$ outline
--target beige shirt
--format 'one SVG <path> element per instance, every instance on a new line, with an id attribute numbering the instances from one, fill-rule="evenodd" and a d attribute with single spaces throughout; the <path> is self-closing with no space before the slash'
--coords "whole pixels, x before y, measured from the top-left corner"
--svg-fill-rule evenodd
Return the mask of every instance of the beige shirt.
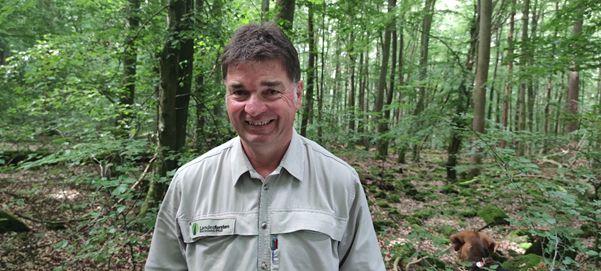
<path id="1" fill-rule="evenodd" d="M 265 179 L 254 170 L 242 149 L 240 139 L 237 137 L 182 166 L 175 174 L 159 211 L 148 258 L 146 264 L 146 270 L 325 270 L 385 270 L 382 258 L 365 196 L 356 171 L 347 164 L 314 142 L 295 133 L 279 167 Z"/>

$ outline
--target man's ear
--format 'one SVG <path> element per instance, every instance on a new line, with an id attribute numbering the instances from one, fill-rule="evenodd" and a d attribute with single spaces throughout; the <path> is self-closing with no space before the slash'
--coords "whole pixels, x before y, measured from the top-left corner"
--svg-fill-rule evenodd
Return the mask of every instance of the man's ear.
<path id="1" fill-rule="evenodd" d="M 450 239 L 455 251 L 459 251 L 464 244 L 465 243 L 462 232 L 457 234 L 453 234 Z"/>
<path id="2" fill-rule="evenodd" d="M 297 111 L 301 109 L 302 101 L 302 96 L 304 88 L 304 82 L 303 80 L 299 80 L 296 85 L 296 90 L 295 88 L 294 94 L 296 97 L 296 107 Z"/>

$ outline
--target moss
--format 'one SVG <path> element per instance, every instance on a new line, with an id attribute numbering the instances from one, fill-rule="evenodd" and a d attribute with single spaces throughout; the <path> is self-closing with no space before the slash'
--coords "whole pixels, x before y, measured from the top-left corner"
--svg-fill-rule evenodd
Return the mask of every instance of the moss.
<path id="1" fill-rule="evenodd" d="M 483 206 L 479 209 L 477 213 L 479 217 L 480 217 L 488 224 L 494 225 L 498 225 L 507 224 L 507 220 L 505 220 L 509 217 L 507 215 L 503 210 L 496 206 L 489 204 Z"/>
<path id="2" fill-rule="evenodd" d="M 413 244 L 409 243 L 406 243 L 402 244 L 398 244 L 393 246 L 391 250 L 391 254 L 392 258 L 401 257 L 401 259 L 406 259 L 411 257 L 416 251 L 416 250 Z"/>
<path id="3" fill-rule="evenodd" d="M 391 207 L 387 201 L 385 200 L 377 200 L 376 203 L 376 205 L 382 208 L 389 208 Z"/>
<path id="4" fill-rule="evenodd" d="M 544 258 L 538 255 L 532 254 L 524 254 L 526 255 L 521 255 L 513 258 L 503 263 L 502 266 L 503 268 L 511 270 L 528 270 L 532 268 L 538 267 L 542 263 L 544 263 Z"/>
<path id="5" fill-rule="evenodd" d="M 467 209 L 463 209 L 459 211 L 459 215 L 463 217 L 469 218 L 476 217 L 477 215 L 477 211 L 475 209 L 468 207 L 465 208 Z"/>
<path id="6" fill-rule="evenodd" d="M 379 199 L 386 199 L 387 197 L 387 193 L 386 193 L 382 191 L 379 191 L 375 193 L 374 196 L 375 197 Z"/>
<path id="7" fill-rule="evenodd" d="M 456 230 L 455 228 L 449 225 L 444 224 L 437 226 L 437 231 L 443 235 L 445 236 L 449 236 L 453 234 Z"/>
<path id="8" fill-rule="evenodd" d="M 425 208 L 418 211 L 414 214 L 414 216 L 419 218 L 423 220 L 428 218 L 432 217 L 434 212 L 433 209 Z"/>
<path id="9" fill-rule="evenodd" d="M 390 228 L 394 228 L 396 225 L 397 224 L 393 221 L 387 220 L 374 220 L 373 223 L 374 227 L 377 232 L 383 232 Z"/>
<path id="10" fill-rule="evenodd" d="M 395 203 L 400 201 L 400 196 L 397 194 L 391 194 L 389 195 L 388 196 L 388 200 L 391 202 L 395 202 Z"/>

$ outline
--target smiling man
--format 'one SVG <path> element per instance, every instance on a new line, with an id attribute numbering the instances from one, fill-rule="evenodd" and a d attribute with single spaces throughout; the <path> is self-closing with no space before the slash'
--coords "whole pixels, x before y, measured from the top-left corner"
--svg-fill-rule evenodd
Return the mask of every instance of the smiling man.
<path id="1" fill-rule="evenodd" d="M 260 25 L 250 24 L 240 28 L 225 49 L 221 59 L 228 117 L 239 136 L 184 165 L 176 172 L 159 211 L 145 270 L 375 270 L 384 270 L 384 265 L 364 193 L 357 174 L 353 168 L 314 142 L 297 134 L 293 127 L 296 112 L 301 108 L 303 85 L 297 51 L 281 30 L 271 22 Z"/>

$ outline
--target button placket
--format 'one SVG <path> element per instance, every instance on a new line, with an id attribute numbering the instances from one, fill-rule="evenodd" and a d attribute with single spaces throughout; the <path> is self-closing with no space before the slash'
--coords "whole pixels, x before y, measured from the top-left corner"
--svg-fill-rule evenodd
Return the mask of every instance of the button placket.
<path id="1" fill-rule="evenodd" d="M 259 228 L 258 239 L 258 270 L 269 270 L 271 262 L 270 232 L 269 225 L 270 221 L 269 214 L 270 197 L 269 196 L 269 187 L 268 183 L 272 176 L 268 176 L 264 181 L 265 181 L 260 190 L 259 207 L 259 217 L 258 224 Z"/>

